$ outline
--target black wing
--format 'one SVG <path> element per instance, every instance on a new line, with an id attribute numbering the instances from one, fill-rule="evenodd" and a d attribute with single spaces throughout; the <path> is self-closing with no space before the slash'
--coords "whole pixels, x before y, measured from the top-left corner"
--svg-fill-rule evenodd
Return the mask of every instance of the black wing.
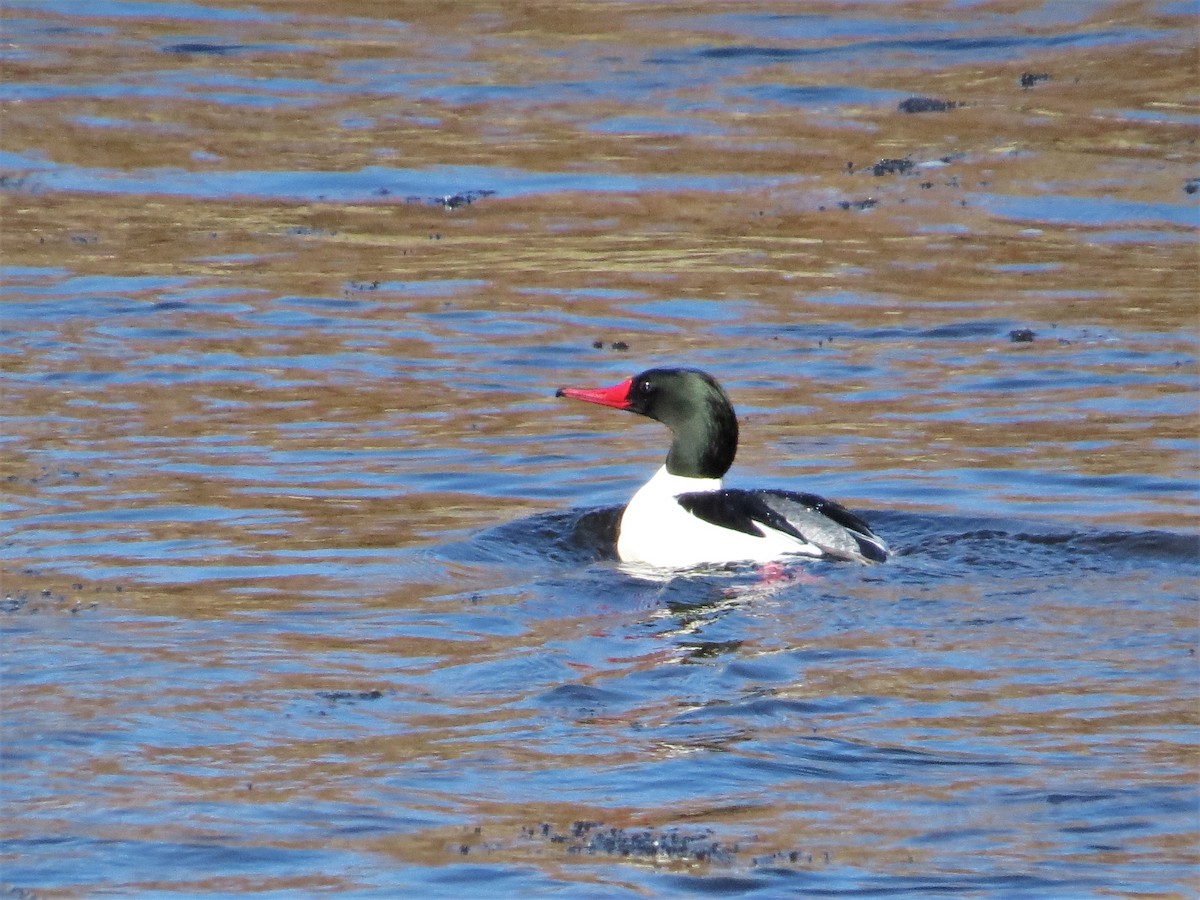
<path id="1" fill-rule="evenodd" d="M 837 503 L 812 494 L 781 491 L 728 489 L 714 492 L 689 492 L 676 497 L 682 507 L 706 522 L 754 536 L 765 536 L 762 526 L 787 534 L 816 547 L 826 555 L 841 559 L 882 562 L 888 558 L 887 545 L 872 532 L 866 522 Z"/>

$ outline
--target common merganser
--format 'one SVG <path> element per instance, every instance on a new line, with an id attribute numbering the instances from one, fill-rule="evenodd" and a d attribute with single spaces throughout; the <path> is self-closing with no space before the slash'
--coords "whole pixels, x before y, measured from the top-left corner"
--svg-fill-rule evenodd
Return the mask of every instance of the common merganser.
<path id="1" fill-rule="evenodd" d="M 672 432 L 672 443 L 664 465 L 632 498 L 621 515 L 616 550 L 621 561 L 665 568 L 681 568 L 737 562 L 774 562 L 790 555 L 874 563 L 887 560 L 889 548 L 861 519 L 838 504 L 812 494 L 772 490 L 723 489 L 722 480 L 735 458 L 738 438 L 737 419 L 728 397 L 713 376 L 695 369 L 655 367 L 607 389 L 559 388 L 557 395 L 641 414 L 665 424 Z"/>

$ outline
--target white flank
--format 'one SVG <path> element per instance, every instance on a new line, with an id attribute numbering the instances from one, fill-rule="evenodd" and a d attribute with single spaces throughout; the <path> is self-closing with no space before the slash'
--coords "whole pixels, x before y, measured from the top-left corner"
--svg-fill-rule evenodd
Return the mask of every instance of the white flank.
<path id="1" fill-rule="evenodd" d="M 681 507 L 675 498 L 682 493 L 717 491 L 723 487 L 720 479 L 691 478 L 673 475 L 663 466 L 631 499 L 622 517 L 617 546 L 618 555 L 622 561 L 666 568 L 681 568 L 732 562 L 769 562 L 795 553 L 818 557 L 824 555 L 820 548 L 760 524 L 765 536 L 754 536 L 708 523 L 694 516 Z"/>

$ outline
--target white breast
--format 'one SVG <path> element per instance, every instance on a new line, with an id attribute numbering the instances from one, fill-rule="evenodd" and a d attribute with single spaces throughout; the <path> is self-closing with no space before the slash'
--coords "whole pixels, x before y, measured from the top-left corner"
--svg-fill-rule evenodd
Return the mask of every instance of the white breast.
<path id="1" fill-rule="evenodd" d="M 670 474 L 664 465 L 632 498 L 622 516 L 617 545 L 618 555 L 622 561 L 667 568 L 682 568 L 708 564 L 745 561 L 766 562 L 791 554 L 823 555 L 818 547 L 763 526 L 764 536 L 760 537 L 717 526 L 695 517 L 680 506 L 675 498 L 682 493 L 721 490 L 721 479 L 687 478 Z"/>

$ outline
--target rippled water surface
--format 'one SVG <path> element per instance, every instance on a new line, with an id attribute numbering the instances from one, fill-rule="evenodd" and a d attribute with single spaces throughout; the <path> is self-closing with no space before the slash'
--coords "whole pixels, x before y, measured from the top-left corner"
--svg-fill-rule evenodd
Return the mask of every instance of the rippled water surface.
<path id="1" fill-rule="evenodd" d="M 0 884 L 12 896 L 230 893 L 449 896 L 795 895 L 1192 896 L 1199 890 L 1197 233 L 1200 178 L 1193 4 L 1176 2 L 764 3 L 386 4 L 7 0 L 3 25 L 0 150 L 3 763 Z M 648 579 L 611 559 L 614 512 L 662 461 L 666 434 L 657 423 L 553 398 L 559 385 L 609 385 L 651 365 L 675 363 L 714 372 L 737 404 L 744 439 L 729 483 L 817 491 L 861 511 L 898 552 L 882 567 L 813 563 L 781 575 L 745 568 Z"/>

